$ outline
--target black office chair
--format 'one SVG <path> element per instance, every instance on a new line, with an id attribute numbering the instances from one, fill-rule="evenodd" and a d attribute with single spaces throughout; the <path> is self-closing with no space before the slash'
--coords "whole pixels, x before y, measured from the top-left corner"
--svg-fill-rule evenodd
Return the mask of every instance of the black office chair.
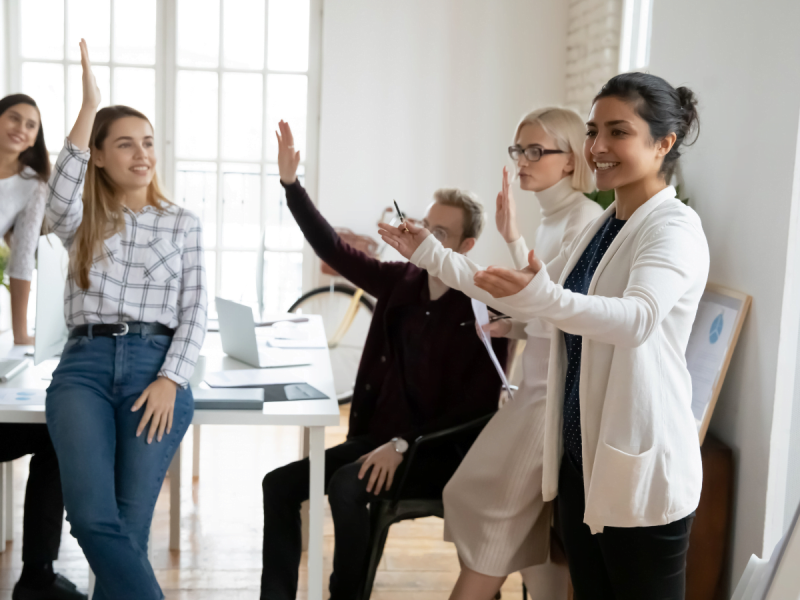
<path id="1" fill-rule="evenodd" d="M 370 552 L 368 558 L 365 581 L 359 600 L 368 600 L 371 594 L 376 574 L 383 552 L 390 526 L 401 521 L 432 516 L 444 518 L 443 498 L 403 498 L 406 481 L 413 468 L 420 449 L 428 449 L 440 443 L 451 441 L 474 432 L 473 440 L 495 413 L 492 413 L 467 423 L 437 432 L 418 437 L 408 453 L 406 467 L 391 499 L 379 499 L 370 503 Z"/>

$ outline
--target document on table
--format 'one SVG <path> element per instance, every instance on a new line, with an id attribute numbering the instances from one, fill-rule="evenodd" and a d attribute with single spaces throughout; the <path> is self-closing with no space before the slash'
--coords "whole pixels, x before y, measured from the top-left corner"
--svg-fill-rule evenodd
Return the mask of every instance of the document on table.
<path id="1" fill-rule="evenodd" d="M 699 304 L 697 313 L 686 351 L 687 366 L 692 380 L 692 410 L 699 428 L 703 421 L 706 410 L 710 402 L 729 349 L 732 334 L 736 325 L 738 309 L 734 304 L 737 300 L 724 296 L 706 293 Z"/>
<path id="2" fill-rule="evenodd" d="M 327 348 L 327 339 L 323 326 L 316 322 L 304 322 L 298 323 L 294 322 L 280 321 L 269 327 L 260 328 L 257 333 L 259 340 L 264 340 L 270 347 L 286 349 L 322 349 Z"/>
<path id="3" fill-rule="evenodd" d="M 472 306 L 476 321 L 479 326 L 482 340 L 497 371 L 504 387 L 507 391 L 510 399 L 514 397 L 504 370 L 500 364 L 493 349 L 491 342 L 491 338 L 487 332 L 482 328 L 489 323 L 489 316 L 486 304 L 472 298 Z"/>
<path id="4" fill-rule="evenodd" d="M 280 384 L 296 384 L 308 381 L 309 375 L 308 369 L 298 368 L 288 369 L 249 369 L 231 370 L 208 373 L 205 378 L 205 382 L 210 386 L 215 388 L 238 387 L 259 387 Z"/>
<path id="5" fill-rule="evenodd" d="M 46 390 L 31 390 L 8 388 L 0 389 L 0 405 L 26 406 L 45 406 Z"/>

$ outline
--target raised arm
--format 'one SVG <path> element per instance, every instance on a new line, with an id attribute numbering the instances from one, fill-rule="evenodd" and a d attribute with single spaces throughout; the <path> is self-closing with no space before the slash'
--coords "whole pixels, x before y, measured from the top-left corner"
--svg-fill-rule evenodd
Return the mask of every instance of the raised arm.
<path id="1" fill-rule="evenodd" d="M 82 220 L 83 208 L 81 200 L 84 178 L 90 156 L 89 147 L 92 128 L 101 98 L 99 89 L 92 71 L 85 39 L 80 42 L 82 73 L 83 100 L 77 119 L 58 158 L 49 182 L 49 190 L 45 210 L 45 219 L 48 226 L 62 241 L 67 248 L 71 245 L 75 233 Z"/>
<path id="2" fill-rule="evenodd" d="M 296 173 L 300 158 L 299 153 L 295 151 L 291 130 L 288 124 L 282 121 L 279 123 L 280 133 L 276 133 L 278 138 L 279 152 L 278 158 L 281 183 L 286 191 L 287 205 L 306 239 L 318 257 L 355 285 L 377 297 L 386 286 L 395 285 L 399 271 L 404 270 L 408 267 L 405 263 L 389 262 L 382 262 L 360 251 L 343 241 L 314 205 L 306 191 L 297 180 Z"/>
<path id="3" fill-rule="evenodd" d="M 709 265 L 709 254 L 706 240 L 698 221 L 681 218 L 664 224 L 642 241 L 634 256 L 626 289 L 621 297 L 606 297 L 574 293 L 551 281 L 546 268 L 531 254 L 531 265 L 524 271 L 512 271 L 492 267 L 476 275 L 475 281 L 478 286 L 494 295 L 524 315 L 544 317 L 564 332 L 623 347 L 636 347 L 645 342 L 670 311 L 681 301 L 688 291 L 694 290 L 698 302 L 707 278 Z"/>

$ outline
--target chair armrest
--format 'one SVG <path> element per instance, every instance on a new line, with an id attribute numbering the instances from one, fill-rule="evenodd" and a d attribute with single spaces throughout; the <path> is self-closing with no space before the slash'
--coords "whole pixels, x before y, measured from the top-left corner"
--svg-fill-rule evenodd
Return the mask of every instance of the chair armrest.
<path id="1" fill-rule="evenodd" d="M 391 509 L 395 508 L 400 500 L 403 491 L 409 474 L 414 466 L 416 456 L 418 449 L 422 446 L 427 446 L 435 442 L 441 442 L 476 429 L 482 429 L 494 415 L 495 411 L 469 422 L 432 433 L 419 436 L 410 447 L 407 458 L 407 462 L 403 474 L 394 491 L 391 503 Z"/>

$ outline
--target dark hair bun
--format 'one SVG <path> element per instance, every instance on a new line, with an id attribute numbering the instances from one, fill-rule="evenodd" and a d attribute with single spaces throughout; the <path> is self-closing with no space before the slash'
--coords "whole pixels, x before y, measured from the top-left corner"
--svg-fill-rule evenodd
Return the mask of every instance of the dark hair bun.
<path id="1" fill-rule="evenodd" d="M 685 124 L 684 137 L 684 145 L 692 145 L 696 140 L 699 134 L 699 116 L 697 106 L 698 102 L 695 94 L 689 87 L 681 86 L 676 89 L 680 102 L 683 119 Z M 685 141 L 694 128 L 695 134 L 694 139 L 690 142 Z"/>

